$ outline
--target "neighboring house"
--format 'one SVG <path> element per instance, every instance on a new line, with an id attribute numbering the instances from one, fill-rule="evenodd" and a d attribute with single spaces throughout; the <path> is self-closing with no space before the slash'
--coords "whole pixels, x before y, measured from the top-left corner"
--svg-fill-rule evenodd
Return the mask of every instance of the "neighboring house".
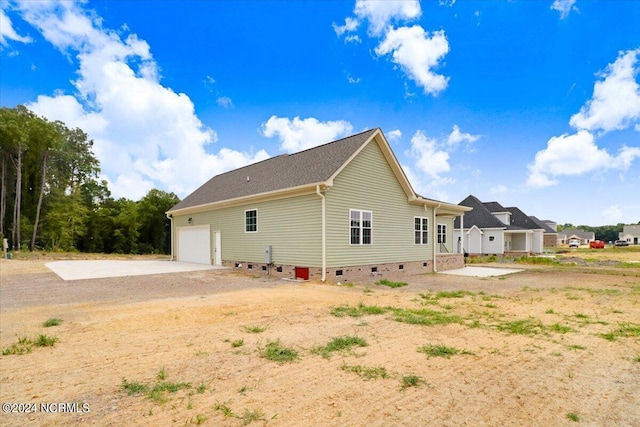
<path id="1" fill-rule="evenodd" d="M 456 218 L 454 222 L 454 238 L 462 243 L 465 252 L 474 255 L 500 255 L 508 253 L 517 254 L 542 253 L 544 246 L 544 232 L 552 233 L 553 230 L 538 220 L 530 217 L 517 207 L 506 208 L 497 202 L 490 202 L 482 203 L 476 196 L 471 195 L 458 204 L 472 208 L 460 218 Z"/>
<path id="2" fill-rule="evenodd" d="M 558 243 L 557 223 L 549 220 L 540 220 L 534 216 L 529 217 L 535 222 L 544 230 L 543 237 L 543 247 L 557 247 Z"/>
<path id="3" fill-rule="evenodd" d="M 580 241 L 580 245 L 588 245 L 591 241 L 595 240 L 595 233 L 587 231 L 580 229 L 571 229 L 567 228 L 558 233 L 558 240 L 560 244 L 568 244 L 572 239 L 576 239 Z"/>
<path id="4" fill-rule="evenodd" d="M 381 130 L 374 129 L 294 154 L 285 154 L 215 176 L 167 212 L 172 221 L 172 257 L 180 261 L 229 266 L 282 277 L 338 281 L 355 280 L 375 275 L 394 276 L 464 267 L 464 255 L 455 251 L 453 236 L 454 219 L 470 209 L 422 197 L 415 193 Z"/>
<path id="5" fill-rule="evenodd" d="M 624 225 L 623 230 L 619 235 L 619 240 L 624 240 L 631 244 L 636 245 L 640 243 L 640 225 Z"/>

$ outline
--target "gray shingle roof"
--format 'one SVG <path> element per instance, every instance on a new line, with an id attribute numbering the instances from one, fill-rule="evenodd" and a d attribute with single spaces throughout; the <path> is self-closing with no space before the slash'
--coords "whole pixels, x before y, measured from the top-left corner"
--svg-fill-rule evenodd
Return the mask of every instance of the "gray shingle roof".
<path id="1" fill-rule="evenodd" d="M 530 217 L 517 207 L 506 207 L 507 211 L 511 212 L 510 225 L 516 227 L 533 230 L 534 229 L 545 229 L 537 223 Z"/>
<path id="2" fill-rule="evenodd" d="M 497 202 L 484 202 L 483 205 L 492 213 L 496 213 L 501 212 L 499 213 L 507 212 L 507 209 Z"/>
<path id="3" fill-rule="evenodd" d="M 347 161 L 378 129 L 373 129 L 316 147 L 292 154 L 284 154 L 215 176 L 173 207 L 169 212 L 191 207 L 266 193 L 311 184 L 324 182 L 334 175 Z"/>
<path id="4" fill-rule="evenodd" d="M 507 228 L 507 226 L 494 216 L 481 201 L 474 196 L 470 195 L 468 197 L 459 203 L 459 205 L 470 207 L 474 209 L 464 214 L 464 226 L 466 230 L 474 225 L 480 228 Z M 460 228 L 460 218 L 456 217 L 454 221 L 454 228 Z"/>
<path id="5" fill-rule="evenodd" d="M 544 233 L 548 233 L 557 234 L 557 232 L 550 227 L 543 221 L 539 220 L 538 218 L 534 216 L 530 216 L 530 217 L 535 223 L 539 225 L 539 228 L 544 230 Z"/>

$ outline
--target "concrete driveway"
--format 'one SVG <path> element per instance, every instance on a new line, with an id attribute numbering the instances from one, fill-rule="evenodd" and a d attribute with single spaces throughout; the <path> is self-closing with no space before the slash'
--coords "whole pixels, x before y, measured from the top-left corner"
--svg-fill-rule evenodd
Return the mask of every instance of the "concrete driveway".
<path id="1" fill-rule="evenodd" d="M 488 267 L 470 266 L 466 266 L 466 267 L 459 269 L 450 270 L 439 272 L 441 274 L 456 275 L 478 277 L 483 277 L 500 276 L 525 271 L 522 269 L 496 268 Z"/>
<path id="2" fill-rule="evenodd" d="M 130 276 L 162 274 L 228 268 L 209 265 L 163 260 L 146 260 L 142 261 L 134 260 L 71 260 L 69 261 L 57 261 L 46 263 L 47 267 L 64 280 L 75 280 Z"/>

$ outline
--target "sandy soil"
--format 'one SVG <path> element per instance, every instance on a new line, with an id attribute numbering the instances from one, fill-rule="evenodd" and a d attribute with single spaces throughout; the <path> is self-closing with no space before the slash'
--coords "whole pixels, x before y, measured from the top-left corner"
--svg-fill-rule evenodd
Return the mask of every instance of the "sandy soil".
<path id="1" fill-rule="evenodd" d="M 288 282 L 242 276 L 226 271 L 216 271 L 65 282 L 44 268 L 44 260 L 0 262 L 0 348 L 7 349 L 21 337 L 52 336 L 59 338 L 53 347 L 34 347 L 30 354 L 0 356 L 1 402 L 36 404 L 37 413 L 2 413 L 1 425 L 193 425 L 342 426 L 574 425 L 573 417 L 583 425 L 640 426 L 640 269 L 528 267 L 525 272 L 494 278 L 429 275 L 410 277 L 409 286 L 393 289 L 369 283 L 343 286 Z M 449 322 L 431 326 L 398 322 L 389 308 L 383 314 L 336 317 L 331 310 L 342 305 L 357 309 L 358 305 L 424 310 L 449 317 Z M 342 336 L 362 337 L 368 345 L 323 357 L 312 350 Z M 298 359 L 291 363 L 277 363 L 260 356 L 268 342 L 275 341 L 298 352 Z M 159 383 L 190 384 L 175 392 L 127 394 L 123 380 L 152 388 Z M 43 413 L 40 404 L 78 402 L 89 411 L 72 413 Z M 461 351 L 448 357 L 429 356 L 417 349 L 429 345 L 442 345 Z M 371 368 L 384 368 L 386 378 L 365 379 L 352 370 Z M 61 325 L 45 328 L 41 324 L 52 317 L 62 319 Z M 420 379 L 418 386 L 401 387 L 412 375 Z M 517 325 L 532 327 L 527 334 L 514 333 Z M 258 334 L 246 330 L 258 326 L 266 329 Z M 468 291 L 462 294 L 441 293 L 456 290 Z"/>

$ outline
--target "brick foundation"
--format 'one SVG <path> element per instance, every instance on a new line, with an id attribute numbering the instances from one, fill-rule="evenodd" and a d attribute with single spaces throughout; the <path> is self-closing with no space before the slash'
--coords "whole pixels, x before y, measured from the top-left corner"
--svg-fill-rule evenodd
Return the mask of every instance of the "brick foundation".
<path id="1" fill-rule="evenodd" d="M 337 267 L 326 268 L 326 281 L 331 283 L 342 282 L 365 282 L 384 278 L 398 280 L 406 279 L 410 276 L 434 272 L 432 260 L 419 261 L 382 263 L 368 265 Z M 224 266 L 235 268 L 250 274 L 295 280 L 296 272 L 296 266 L 247 262 L 243 261 L 223 261 Z M 462 254 L 445 254 L 437 256 L 437 271 L 444 271 L 464 267 L 464 258 Z M 303 267 L 308 269 L 309 280 L 321 281 L 322 277 L 322 267 Z"/>

